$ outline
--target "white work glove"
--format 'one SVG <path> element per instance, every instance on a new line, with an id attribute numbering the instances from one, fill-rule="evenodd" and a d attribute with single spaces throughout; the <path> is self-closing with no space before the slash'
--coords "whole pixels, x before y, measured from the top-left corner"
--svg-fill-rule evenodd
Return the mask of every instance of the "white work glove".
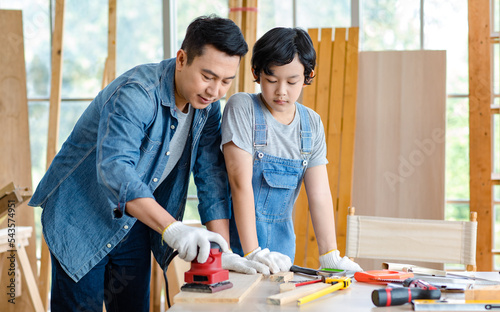
<path id="1" fill-rule="evenodd" d="M 262 250 L 260 246 L 253 251 L 249 254 L 244 257 L 250 260 L 256 261 L 267 265 L 269 268 L 271 273 L 277 273 L 281 271 L 285 272 L 289 270 L 292 265 L 290 257 L 281 253 L 277 252 L 272 252 L 267 248 Z"/>
<path id="2" fill-rule="evenodd" d="M 246 274 L 252 274 L 261 273 L 265 275 L 269 275 L 270 273 L 269 268 L 265 265 L 261 263 L 255 261 L 249 260 L 239 255 L 234 253 L 230 250 L 223 253 L 221 258 L 222 262 L 222 268 L 228 270 Z"/>
<path id="3" fill-rule="evenodd" d="M 163 240 L 172 248 L 177 250 L 180 258 L 188 262 L 190 262 L 196 258 L 199 263 L 204 263 L 208 258 L 210 251 L 210 242 L 214 242 L 220 245 L 223 252 L 228 250 L 228 246 L 226 241 L 220 234 L 203 229 L 185 225 L 181 221 L 177 221 L 164 228 L 162 236 Z"/>
<path id="4" fill-rule="evenodd" d="M 363 271 L 361 267 L 356 263 L 351 260 L 346 256 L 340 259 L 340 254 L 338 250 L 333 250 L 329 252 L 320 256 L 319 259 L 320 265 L 320 269 L 330 268 L 331 269 L 340 269 L 350 271 Z"/>

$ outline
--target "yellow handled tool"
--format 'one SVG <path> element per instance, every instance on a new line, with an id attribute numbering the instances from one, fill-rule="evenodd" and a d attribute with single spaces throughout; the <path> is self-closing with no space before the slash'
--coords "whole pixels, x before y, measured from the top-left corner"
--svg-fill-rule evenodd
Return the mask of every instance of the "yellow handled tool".
<path id="1" fill-rule="evenodd" d="M 326 283 L 330 283 L 333 285 L 329 287 L 312 294 L 303 297 L 297 300 L 297 305 L 299 306 L 321 297 L 325 295 L 329 294 L 337 290 L 342 289 L 349 287 L 351 283 L 351 279 L 348 277 L 339 277 L 335 278 L 326 278 L 325 281 Z"/>

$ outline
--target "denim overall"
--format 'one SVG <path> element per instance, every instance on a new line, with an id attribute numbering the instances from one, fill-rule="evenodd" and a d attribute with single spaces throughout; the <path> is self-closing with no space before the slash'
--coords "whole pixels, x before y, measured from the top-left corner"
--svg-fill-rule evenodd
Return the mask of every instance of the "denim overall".
<path id="1" fill-rule="evenodd" d="M 268 248 L 272 251 L 276 251 L 289 256 L 293 263 L 295 252 L 295 236 L 292 216 L 295 199 L 299 191 L 312 149 L 312 134 L 307 110 L 303 105 L 296 103 L 300 117 L 300 123 L 301 135 L 300 142 L 302 159 L 287 159 L 260 152 L 258 147 L 267 146 L 267 127 L 262 109 L 257 94 L 251 94 L 254 104 L 255 127 L 254 132 L 254 147 L 255 153 L 254 158 L 252 184 L 254 193 L 256 220 L 256 226 L 259 245 L 262 249 Z M 234 219 L 234 212 L 230 223 L 231 231 L 231 247 L 233 252 L 243 255 Z"/>

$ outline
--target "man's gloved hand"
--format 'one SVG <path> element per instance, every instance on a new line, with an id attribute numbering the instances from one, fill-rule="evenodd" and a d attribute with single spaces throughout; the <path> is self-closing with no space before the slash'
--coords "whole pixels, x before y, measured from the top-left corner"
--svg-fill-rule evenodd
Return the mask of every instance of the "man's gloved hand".
<path id="1" fill-rule="evenodd" d="M 261 263 L 244 258 L 239 255 L 232 252 L 232 251 L 228 251 L 223 253 L 221 258 L 222 262 L 222 268 L 233 271 L 246 274 L 252 274 L 261 273 L 265 275 L 269 275 L 270 273 L 269 268 L 265 265 Z"/>
<path id="2" fill-rule="evenodd" d="M 223 252 L 228 250 L 228 246 L 226 241 L 220 234 L 206 230 L 207 229 L 193 227 L 185 225 L 181 221 L 177 221 L 172 223 L 163 230 L 162 238 L 170 247 L 177 250 L 180 258 L 188 262 L 190 262 L 196 258 L 199 263 L 204 263 L 208 258 L 210 251 L 210 242 L 218 243 Z"/>
<path id="3" fill-rule="evenodd" d="M 281 253 L 277 252 L 271 252 L 268 248 L 262 249 L 259 247 L 253 251 L 245 256 L 245 258 L 262 263 L 268 266 L 272 274 L 282 271 L 288 271 L 292 265 L 290 257 Z"/>
<path id="4" fill-rule="evenodd" d="M 328 268 L 333 269 L 339 269 L 351 271 L 362 271 L 362 268 L 356 263 L 351 260 L 346 256 L 340 258 L 339 250 L 333 250 L 329 252 L 320 256 L 319 259 L 321 265 L 320 269 Z"/>

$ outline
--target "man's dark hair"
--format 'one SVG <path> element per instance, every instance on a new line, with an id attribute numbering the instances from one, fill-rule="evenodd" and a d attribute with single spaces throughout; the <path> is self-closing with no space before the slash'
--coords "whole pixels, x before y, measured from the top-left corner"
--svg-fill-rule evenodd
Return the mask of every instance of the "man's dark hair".
<path id="1" fill-rule="evenodd" d="M 252 67 L 256 76 L 256 82 L 260 82 L 260 75 L 261 71 L 268 75 L 272 75 L 271 66 L 280 66 L 288 64 L 292 62 L 296 54 L 304 68 L 305 84 L 308 85 L 312 83 L 311 73 L 316 65 L 316 53 L 311 39 L 307 32 L 299 28 L 290 28 L 278 27 L 270 30 L 259 39 L 255 44 L 253 48 L 253 53 L 251 61 Z"/>
<path id="2" fill-rule="evenodd" d="M 248 46 L 244 39 L 240 29 L 232 20 L 225 18 L 221 18 L 214 15 L 202 16 L 197 18 L 188 26 L 184 40 L 181 47 L 187 54 L 187 65 L 191 64 L 195 57 L 203 55 L 205 45 L 211 45 L 220 51 L 232 56 L 238 56 L 243 57 L 248 51 Z"/>

